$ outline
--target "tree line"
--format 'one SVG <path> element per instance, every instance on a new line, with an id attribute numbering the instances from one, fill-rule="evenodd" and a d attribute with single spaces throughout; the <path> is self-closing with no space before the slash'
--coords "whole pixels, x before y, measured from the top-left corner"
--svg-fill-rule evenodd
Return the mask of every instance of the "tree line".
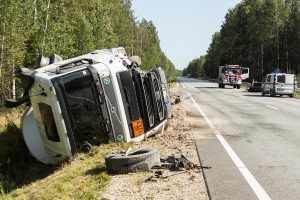
<path id="1" fill-rule="evenodd" d="M 273 72 L 288 72 L 298 74 L 300 73 L 300 0 L 243 0 L 227 13 L 220 31 L 215 33 L 212 37 L 212 41 L 207 51 L 207 54 L 190 62 L 188 66 L 184 70 L 184 74 L 190 74 L 194 77 L 199 77 L 218 78 L 218 66 L 229 64 L 238 64 L 250 68 L 250 79 L 262 80 L 265 74 Z"/>
<path id="2" fill-rule="evenodd" d="M 166 56 L 161 49 L 157 31 L 155 25 L 150 21 L 145 20 L 137 21 L 131 6 L 131 0 L 87 0 L 83 1 L 69 0 L 0 0 L 0 98 L 1 104 L 3 99 L 10 98 L 21 95 L 19 79 L 16 73 L 23 67 L 32 68 L 39 55 L 49 56 L 54 53 L 58 54 L 65 59 L 88 53 L 96 49 L 111 48 L 120 46 L 124 47 L 129 55 L 139 55 L 142 60 L 142 68 L 147 69 L 160 66 L 165 69 L 170 77 L 175 75 L 176 72 L 173 64 Z"/>

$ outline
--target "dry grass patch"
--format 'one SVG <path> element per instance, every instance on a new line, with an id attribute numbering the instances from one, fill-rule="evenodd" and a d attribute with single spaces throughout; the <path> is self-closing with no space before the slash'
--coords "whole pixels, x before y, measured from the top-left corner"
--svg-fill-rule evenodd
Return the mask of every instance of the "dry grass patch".
<path id="1" fill-rule="evenodd" d="M 127 144 L 107 144 L 95 147 L 88 153 L 79 153 L 73 157 L 70 161 L 64 163 L 60 166 L 54 166 L 44 165 L 32 158 L 25 144 L 19 127 L 20 115 L 12 114 L 0 116 L 0 199 L 8 200 L 9 199 L 50 199 L 98 199 L 105 187 L 110 182 L 110 176 L 106 173 L 104 156 L 113 151 L 123 149 L 127 149 L 134 144 L 131 143 Z"/>
<path id="2" fill-rule="evenodd" d="M 99 197 L 107 184 L 110 182 L 110 176 L 106 173 L 104 156 L 114 150 L 120 149 L 126 149 L 133 144 L 124 144 L 120 145 L 112 144 L 108 144 L 97 147 L 93 147 L 89 153 L 79 153 L 70 161 L 63 164 L 54 170 L 45 178 L 38 180 L 36 180 L 29 184 L 1 195 L 3 199 L 46 199 L 44 200 L 51 199 L 95 199 Z"/>

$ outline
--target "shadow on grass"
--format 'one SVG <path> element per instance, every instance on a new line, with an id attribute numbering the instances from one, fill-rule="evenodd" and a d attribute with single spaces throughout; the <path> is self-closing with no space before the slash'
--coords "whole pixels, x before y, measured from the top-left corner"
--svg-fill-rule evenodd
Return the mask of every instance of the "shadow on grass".
<path id="1" fill-rule="evenodd" d="M 86 171 L 85 175 L 98 175 L 103 172 L 106 172 L 106 167 L 105 166 L 101 166 L 99 167 L 98 167 L 91 169 L 87 171 Z"/>
<path id="2" fill-rule="evenodd" d="M 21 131 L 19 127 L 13 122 L 8 122 L 0 131 L 0 194 L 7 193 L 15 189 L 28 184 L 35 181 L 46 177 L 55 171 L 58 167 L 44 165 L 33 158 L 30 154 L 23 139 Z"/>

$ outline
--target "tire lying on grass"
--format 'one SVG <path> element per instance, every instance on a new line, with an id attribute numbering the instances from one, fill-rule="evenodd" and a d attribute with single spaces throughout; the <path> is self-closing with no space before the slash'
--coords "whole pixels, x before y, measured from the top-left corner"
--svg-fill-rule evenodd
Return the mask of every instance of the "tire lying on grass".
<path id="1" fill-rule="evenodd" d="M 123 154 L 119 153 L 113 153 L 106 156 L 105 159 L 106 168 L 109 174 L 122 174 L 131 172 L 144 171 L 150 170 L 153 166 L 158 165 L 160 165 L 160 155 L 158 150 L 154 149 L 137 149 L 129 152 L 128 155 Z"/>

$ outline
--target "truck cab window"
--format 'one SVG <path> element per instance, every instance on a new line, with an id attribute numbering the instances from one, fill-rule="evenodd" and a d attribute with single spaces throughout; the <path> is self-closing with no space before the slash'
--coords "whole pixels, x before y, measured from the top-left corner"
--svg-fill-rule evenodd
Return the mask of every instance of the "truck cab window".
<path id="1" fill-rule="evenodd" d="M 67 102 L 65 102 L 70 111 L 71 119 L 73 126 L 75 139 L 77 148 L 80 148 L 83 142 L 87 142 L 91 144 L 96 145 L 106 142 L 105 129 L 102 125 L 102 116 L 99 110 L 99 100 L 96 98 L 97 94 L 96 90 L 91 74 L 89 70 L 83 70 L 67 75 L 60 78 L 61 88 L 65 90 L 65 93 Z"/>
<path id="2" fill-rule="evenodd" d="M 40 112 L 46 135 L 48 139 L 49 140 L 55 142 L 60 142 L 60 138 L 59 137 L 57 127 L 54 118 L 51 106 L 48 105 L 44 103 L 39 103 L 38 105 Z"/>

